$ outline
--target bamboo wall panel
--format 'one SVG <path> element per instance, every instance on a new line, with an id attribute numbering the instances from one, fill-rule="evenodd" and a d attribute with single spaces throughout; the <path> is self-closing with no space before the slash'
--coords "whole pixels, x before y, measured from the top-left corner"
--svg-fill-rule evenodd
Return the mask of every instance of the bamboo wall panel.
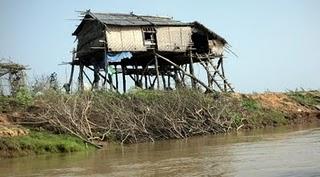
<path id="1" fill-rule="evenodd" d="M 158 50 L 161 51 L 176 51 L 176 52 L 180 51 L 182 52 L 186 50 L 191 40 L 191 28 L 189 27 L 158 27 L 157 30 L 157 36 Z"/>
<path id="2" fill-rule="evenodd" d="M 121 27 L 123 28 L 116 27 L 112 27 L 106 32 L 108 47 L 111 51 L 146 51 L 146 47 L 144 45 L 143 39 L 143 35 L 140 27 Z"/>

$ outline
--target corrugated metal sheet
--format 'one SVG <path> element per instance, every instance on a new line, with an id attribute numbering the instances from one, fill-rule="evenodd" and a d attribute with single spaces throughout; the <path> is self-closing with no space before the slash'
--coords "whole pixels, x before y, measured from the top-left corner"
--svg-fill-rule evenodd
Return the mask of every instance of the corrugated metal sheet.
<path id="1" fill-rule="evenodd" d="M 186 51 L 186 50 L 188 46 L 191 41 L 191 27 L 158 27 L 157 30 L 157 38 L 158 50 L 161 51 L 182 51 L 180 52 Z"/>
<path id="2" fill-rule="evenodd" d="M 84 15 L 84 19 L 73 33 L 73 35 L 76 35 L 77 37 L 85 24 L 86 21 L 90 21 L 91 20 L 96 19 L 100 22 L 108 26 L 108 27 L 113 26 L 148 26 L 180 26 L 187 27 L 187 26 L 203 31 L 207 32 L 209 36 L 208 35 L 209 39 L 216 39 L 220 40 L 225 44 L 228 42 L 223 38 L 206 27 L 200 23 L 198 22 L 186 23 L 174 20 L 172 18 L 155 16 L 150 16 L 130 14 L 114 13 L 95 13 L 88 11 L 81 15 Z"/>
<path id="3" fill-rule="evenodd" d="M 148 16 L 143 16 L 131 14 L 111 13 L 92 13 L 94 17 L 95 17 L 102 22 L 108 25 L 125 26 L 137 26 L 156 25 L 160 26 L 163 25 L 171 25 L 184 26 L 189 24 L 178 21 L 174 20 L 171 18 L 166 17 Z"/>
<path id="4" fill-rule="evenodd" d="M 146 51 L 146 47 L 143 44 L 143 36 L 140 27 L 111 27 L 109 31 L 107 32 L 106 32 L 108 47 L 111 51 Z"/>

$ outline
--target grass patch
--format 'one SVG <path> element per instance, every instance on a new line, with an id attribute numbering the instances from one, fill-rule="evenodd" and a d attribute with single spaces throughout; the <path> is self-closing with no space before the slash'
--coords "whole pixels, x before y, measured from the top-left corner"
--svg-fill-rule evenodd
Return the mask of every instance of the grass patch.
<path id="1" fill-rule="evenodd" d="M 258 101 L 250 97 L 245 96 L 241 98 L 240 103 L 241 107 L 245 110 L 243 111 L 239 111 L 243 113 L 242 117 L 245 117 L 248 123 L 251 127 L 257 127 L 255 128 L 261 127 L 272 126 L 285 125 L 289 122 L 287 121 L 285 113 L 282 112 L 278 110 L 263 107 Z"/>
<path id="2" fill-rule="evenodd" d="M 68 152 L 84 151 L 86 150 L 95 149 L 91 146 L 86 144 L 79 139 L 69 135 L 57 134 L 52 134 L 48 132 L 31 131 L 29 135 L 24 136 L 12 137 L 4 137 L 0 138 L 0 156 L 5 156 L 10 157 L 26 155 L 31 154 L 38 154 Z"/>
<path id="3" fill-rule="evenodd" d="M 301 91 L 295 90 L 297 91 L 291 91 L 287 93 L 288 96 L 302 105 L 307 106 L 311 106 L 311 107 L 316 105 L 320 105 L 320 92 L 318 91 Z"/>
<path id="4" fill-rule="evenodd" d="M 249 111 L 256 111 L 261 109 L 261 105 L 255 100 L 249 97 L 245 97 L 241 99 L 241 106 L 245 109 Z"/>

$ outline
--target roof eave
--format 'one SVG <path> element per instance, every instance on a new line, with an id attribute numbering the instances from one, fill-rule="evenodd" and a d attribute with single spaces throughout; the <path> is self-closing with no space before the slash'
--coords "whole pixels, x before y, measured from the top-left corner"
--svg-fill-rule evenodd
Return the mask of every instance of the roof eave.
<path id="1" fill-rule="evenodd" d="M 221 41 L 224 45 L 228 44 L 228 43 L 224 38 L 212 31 L 208 28 L 199 22 L 197 21 L 195 21 L 189 24 L 194 27 L 199 27 L 205 30 L 214 37 Z"/>

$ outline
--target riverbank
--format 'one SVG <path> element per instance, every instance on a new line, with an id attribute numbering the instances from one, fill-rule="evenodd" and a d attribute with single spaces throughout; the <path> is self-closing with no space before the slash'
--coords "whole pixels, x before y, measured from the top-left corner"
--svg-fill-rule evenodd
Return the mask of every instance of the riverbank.
<path id="1" fill-rule="evenodd" d="M 5 137 L 0 137 L 0 158 L 11 157 L 15 157 L 29 155 L 34 155 L 52 153 L 64 153 L 91 150 L 93 149 L 93 147 L 85 144 L 84 142 L 79 139 L 66 134 L 55 134 L 44 131 L 40 131 L 30 130 L 27 134 L 19 136 Z"/>
<path id="2" fill-rule="evenodd" d="M 41 132 L 31 131 L 31 134 L 14 134 L 14 136 L 4 138 L 2 133 L 0 149 L 0 156 L 16 156 L 28 154 L 38 154 L 50 152 L 69 152 L 86 150 L 86 144 L 98 145 L 105 142 L 134 143 L 167 139 L 175 139 L 201 135 L 224 133 L 268 127 L 275 127 L 294 124 L 303 124 L 320 120 L 320 91 L 295 91 L 283 93 L 242 94 L 234 93 L 217 93 L 205 94 L 190 90 L 164 91 L 148 91 L 142 90 L 121 95 L 109 92 L 92 92 L 70 95 L 49 91 L 41 95 L 35 96 L 22 95 L 19 99 L 9 98 L 0 98 L 2 125 L 6 124 L 6 132 L 9 127 L 19 125 L 23 129 L 32 129 L 41 130 Z M 12 148 L 9 144 L 16 144 L 17 148 Z M 45 136 L 39 136 L 45 130 Z M 54 135 L 58 134 L 68 134 L 70 135 Z"/>

